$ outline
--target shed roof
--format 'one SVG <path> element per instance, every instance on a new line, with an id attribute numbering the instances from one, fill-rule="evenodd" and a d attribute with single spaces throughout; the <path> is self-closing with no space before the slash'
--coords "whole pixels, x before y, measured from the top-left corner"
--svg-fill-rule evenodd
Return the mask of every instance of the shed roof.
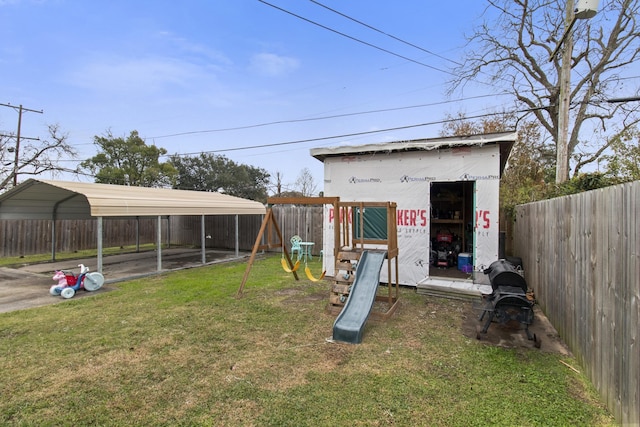
<path id="1" fill-rule="evenodd" d="M 498 144 L 500 149 L 501 165 L 501 171 L 503 170 L 517 136 L 517 132 L 502 132 L 497 133 L 462 136 L 458 136 L 410 140 L 401 141 L 359 145 L 352 145 L 333 147 L 324 147 L 311 149 L 310 152 L 313 157 L 323 162 L 330 157 L 350 156 L 367 154 L 434 150 L 470 146 L 480 146 Z"/>
<path id="2" fill-rule="evenodd" d="M 35 179 L 30 179 L 0 195 L 0 219 L 87 219 L 93 217 L 112 217 L 186 215 L 224 215 L 247 214 L 264 214 L 266 210 L 265 206 L 258 202 L 219 193 L 142 187 Z"/>

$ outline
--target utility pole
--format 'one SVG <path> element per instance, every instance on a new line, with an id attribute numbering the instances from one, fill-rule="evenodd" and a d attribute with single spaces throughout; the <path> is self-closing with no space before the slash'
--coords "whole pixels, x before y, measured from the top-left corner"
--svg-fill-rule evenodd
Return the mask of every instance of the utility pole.
<path id="1" fill-rule="evenodd" d="M 598 6 L 599 0 L 578 0 L 577 8 L 574 5 L 574 0 L 566 0 L 565 28 L 564 33 L 559 43 L 551 55 L 550 61 L 553 61 L 560 48 L 564 45 L 559 76 L 559 94 L 557 107 L 558 111 L 556 146 L 557 155 L 556 160 L 556 183 L 558 184 L 569 180 L 569 132 L 571 89 L 571 65 L 573 49 L 573 38 L 571 31 L 577 19 L 590 19 L 596 15 Z"/>
<path id="2" fill-rule="evenodd" d="M 573 0 L 567 0 L 565 22 L 565 29 L 566 38 L 564 42 L 564 49 L 562 55 L 562 61 L 559 78 L 559 95 L 558 118 L 558 134 L 556 140 L 557 145 L 556 180 L 557 184 L 567 181 L 569 177 L 569 167 L 568 150 L 569 137 L 568 133 L 570 114 L 571 87 L 570 83 L 571 77 L 571 62 L 573 50 L 573 37 L 571 33 L 571 29 L 575 21 L 574 14 L 574 4 Z"/>
<path id="3" fill-rule="evenodd" d="M 20 151 L 21 131 L 22 116 L 23 112 L 33 112 L 41 114 L 44 112 L 41 110 L 37 110 L 25 108 L 21 105 L 17 107 L 10 104 L 4 104 L 0 103 L 0 107 L 1 106 L 17 109 L 18 113 L 18 124 L 16 136 L 16 142 L 14 150 L 15 152 L 14 164 L 13 173 L 13 186 L 15 187 L 17 184 L 17 180 L 19 168 L 19 155 Z M 22 139 L 39 140 L 39 138 L 22 137 Z"/>

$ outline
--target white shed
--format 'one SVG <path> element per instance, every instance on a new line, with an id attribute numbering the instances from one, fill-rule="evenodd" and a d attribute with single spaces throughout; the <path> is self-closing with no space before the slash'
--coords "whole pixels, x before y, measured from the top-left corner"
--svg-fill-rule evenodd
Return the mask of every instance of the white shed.
<path id="1" fill-rule="evenodd" d="M 400 284 L 422 287 L 433 284 L 471 288 L 474 293 L 483 289 L 479 285 L 489 283 L 482 270 L 499 258 L 499 180 L 516 137 L 514 132 L 456 137 L 449 137 L 311 149 L 311 155 L 324 163 L 324 196 L 339 197 L 341 201 L 391 201 L 397 203 L 397 219 L 400 277 Z M 333 217 L 332 208 L 327 205 L 324 223 L 324 243 L 325 265 L 328 275 L 333 274 Z M 454 254 L 447 253 L 447 265 L 442 258 L 444 250 L 452 250 Z"/>

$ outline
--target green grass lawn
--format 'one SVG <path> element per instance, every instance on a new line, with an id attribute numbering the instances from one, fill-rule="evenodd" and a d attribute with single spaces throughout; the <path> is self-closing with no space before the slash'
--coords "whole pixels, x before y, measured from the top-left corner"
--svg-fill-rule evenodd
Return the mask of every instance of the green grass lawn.
<path id="1" fill-rule="evenodd" d="M 616 425 L 584 376 L 567 368 L 560 360 L 577 367 L 576 360 L 534 349 L 505 349 L 487 345 L 460 333 L 462 318 L 470 314 L 468 303 L 419 295 L 411 288 L 401 288 L 401 306 L 388 322 L 368 322 L 362 345 L 329 343 L 334 317 L 323 312 L 328 300 L 329 282 L 313 283 L 302 276 L 297 282 L 280 268 L 279 256 L 256 261 L 241 299 L 235 297 L 247 264 L 231 263 L 192 269 L 118 284 L 116 290 L 40 308 L 0 314 L 0 393 L 0 425 L 91 425 L 340 426 L 398 425 L 403 426 L 557 425 L 568 426 Z"/>

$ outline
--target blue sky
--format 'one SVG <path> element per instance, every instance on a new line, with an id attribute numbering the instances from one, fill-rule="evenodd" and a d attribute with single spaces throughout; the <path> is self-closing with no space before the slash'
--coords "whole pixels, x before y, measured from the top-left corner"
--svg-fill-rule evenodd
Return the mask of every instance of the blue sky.
<path id="1" fill-rule="evenodd" d="M 215 152 L 238 162 L 282 173 L 286 184 L 292 184 L 303 167 L 310 168 L 320 191 L 322 187 L 322 163 L 310 157 L 309 148 L 420 138 L 437 136 L 442 124 L 400 130 L 243 150 L 243 147 L 330 137 L 439 121 L 448 113 L 480 114 L 510 107 L 513 101 L 507 96 L 493 96 L 490 86 L 472 85 L 448 98 L 445 93 L 448 72 L 462 57 L 466 34 L 478 23 L 487 4 L 481 1 L 434 2 L 421 0 L 386 1 L 356 0 L 321 0 L 324 5 L 424 49 L 419 50 L 349 20 L 308 0 L 268 0 L 271 4 L 378 47 L 371 47 L 286 13 L 257 0 L 157 0 L 0 0 L 0 101 L 45 112 L 23 114 L 22 136 L 46 138 L 46 124 L 57 123 L 69 136 L 68 142 L 78 150 L 80 157 L 64 166 L 71 167 L 97 153 L 92 138 L 109 130 L 116 136 L 125 136 L 135 129 L 149 143 L 167 149 L 169 154 Z M 17 113 L 9 108 L 0 108 L 0 132 L 16 132 Z M 361 112 L 419 106 L 427 106 L 375 113 L 350 115 Z M 286 122 L 264 126 L 255 126 L 274 122 Z"/>

